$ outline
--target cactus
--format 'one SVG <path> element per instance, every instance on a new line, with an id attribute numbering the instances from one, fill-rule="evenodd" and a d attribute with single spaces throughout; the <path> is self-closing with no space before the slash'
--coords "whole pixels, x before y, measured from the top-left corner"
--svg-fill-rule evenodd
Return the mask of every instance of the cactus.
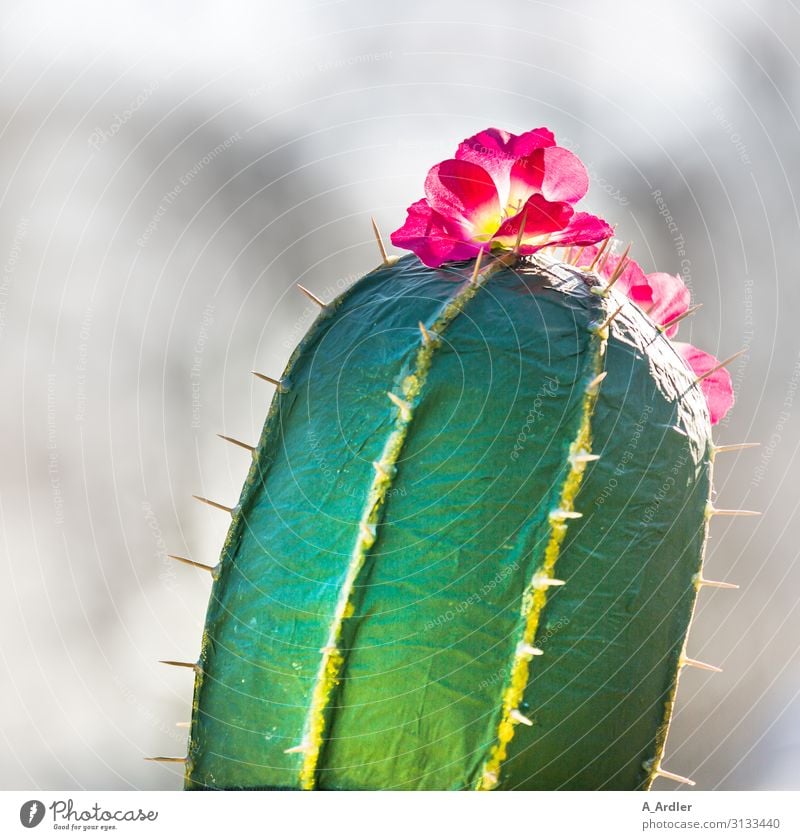
<path id="1" fill-rule="evenodd" d="M 279 380 L 274 397 L 238 503 L 229 510 L 233 520 L 214 577 L 200 656 L 194 668 L 195 688 L 185 779 L 186 789 L 646 789 L 658 775 L 689 782 L 660 766 L 680 672 L 685 665 L 712 668 L 688 657 L 686 641 L 697 593 L 703 584 L 725 586 L 703 578 L 703 551 L 710 518 L 713 459 L 707 387 L 724 390 L 724 369 L 709 363 L 698 377 L 671 338 L 689 298 L 676 317 L 649 318 L 637 301 L 645 287 L 635 264 L 584 232 L 557 260 L 552 235 L 525 252 L 526 216 L 520 218 L 513 248 L 480 243 L 476 257 L 449 248 L 446 259 L 388 258 L 380 240 L 383 264 L 322 308 Z"/>

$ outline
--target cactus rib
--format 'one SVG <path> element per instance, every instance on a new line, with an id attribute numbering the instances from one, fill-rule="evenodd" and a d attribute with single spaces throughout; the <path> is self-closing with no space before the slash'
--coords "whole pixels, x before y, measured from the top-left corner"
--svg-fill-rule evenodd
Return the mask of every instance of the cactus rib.
<path id="1" fill-rule="evenodd" d="M 594 384 L 601 374 L 605 341 L 596 337 L 590 372 L 593 377 L 587 386 L 583 402 L 581 422 L 577 436 L 570 445 L 569 456 L 570 469 L 562 487 L 557 515 L 550 517 L 551 529 L 541 568 L 534 576 L 523 595 L 521 611 L 524 627 L 510 670 L 510 680 L 502 695 L 502 717 L 497 732 L 496 740 L 478 782 L 477 790 L 492 790 L 497 786 L 502 763 L 506 757 L 508 744 L 514 736 L 515 722 L 519 722 L 517 709 L 528 686 L 531 656 L 526 650 L 533 647 L 541 616 L 547 601 L 548 587 L 537 580 L 542 575 L 549 582 L 554 576 L 560 549 L 567 532 L 570 515 L 574 513 L 574 503 L 586 466 L 586 460 L 577 456 L 591 454 L 591 419 L 598 392 Z"/>
<path id="2" fill-rule="evenodd" d="M 413 410 L 420 398 L 439 342 L 430 341 L 430 332 L 421 324 L 421 338 L 412 372 L 403 379 L 401 397 L 389 391 L 388 396 L 398 409 L 395 425 L 387 439 L 381 457 L 377 463 L 373 480 L 361 518 L 355 544 L 330 626 L 326 645 L 321 649 L 322 656 L 312 695 L 302 750 L 304 757 L 300 773 L 300 784 L 303 789 L 314 790 L 317 765 L 325 734 L 325 711 L 340 676 L 345 659 L 340 647 L 340 639 L 343 623 L 354 612 L 353 591 L 368 554 L 375 542 L 377 529 L 380 523 L 383 504 L 396 472 L 395 466 L 403 448 L 413 416 Z M 462 286 L 452 299 L 444 303 L 429 331 L 440 337 L 497 268 L 509 262 L 505 260 L 493 263 L 473 280 Z"/>
<path id="3" fill-rule="evenodd" d="M 214 567 L 210 567 L 214 580 L 211 596 L 213 600 L 217 592 L 224 587 L 227 565 L 222 561 L 233 554 L 243 526 L 242 508 L 257 484 L 268 464 L 262 463 L 260 454 L 269 452 L 268 443 L 278 434 L 278 421 L 280 409 L 280 398 L 289 390 L 284 386 L 294 366 L 301 357 L 307 345 L 313 340 L 322 324 L 328 319 L 338 303 L 348 295 L 348 289 L 340 297 L 329 306 L 322 309 L 304 338 L 296 347 L 288 360 L 283 376 L 280 380 L 274 380 L 264 375 L 254 372 L 256 376 L 279 386 L 276 390 L 276 398 L 270 405 L 256 450 L 242 490 L 240 501 L 234 514 L 222 549 L 220 562 Z M 199 712 L 199 700 L 203 687 L 205 672 L 202 667 L 210 642 L 207 625 L 203 632 L 199 661 L 200 667 L 196 673 L 192 704 L 193 720 Z M 193 763 L 192 758 L 194 743 L 190 730 L 190 742 L 185 761 L 184 778 L 184 785 L 188 788 L 192 786 Z"/>

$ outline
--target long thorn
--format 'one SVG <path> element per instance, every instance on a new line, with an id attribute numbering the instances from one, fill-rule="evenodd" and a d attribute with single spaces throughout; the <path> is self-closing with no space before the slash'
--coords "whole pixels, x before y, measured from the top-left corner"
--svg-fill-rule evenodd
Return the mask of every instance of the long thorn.
<path id="1" fill-rule="evenodd" d="M 383 479 L 391 478 L 393 475 L 392 471 L 386 468 L 386 466 L 382 462 L 375 460 L 377 461 L 373 461 L 373 467 L 378 475 Z"/>
<path id="2" fill-rule="evenodd" d="M 704 662 L 696 660 L 691 658 L 683 657 L 680 662 L 681 667 L 687 666 L 709 671 L 716 673 L 722 673 L 722 669 Z"/>
<path id="3" fill-rule="evenodd" d="M 256 451 L 256 448 L 237 439 L 218 433 L 217 436 L 224 441 L 228 442 L 245 449 L 253 453 Z"/>
<path id="4" fill-rule="evenodd" d="M 592 262 L 588 267 L 589 272 L 590 271 L 594 270 L 595 266 L 600 258 L 603 254 L 611 241 L 609 237 L 608 239 L 604 240 L 602 244 L 599 248 Z"/>
<path id="5" fill-rule="evenodd" d="M 193 498 L 208 505 L 223 511 L 227 512 L 232 515 L 233 513 L 233 509 L 224 505 L 217 503 L 206 498 L 197 495 L 193 495 Z"/>
<path id="6" fill-rule="evenodd" d="M 156 756 L 154 757 L 144 757 L 144 760 L 156 762 L 169 763 L 185 763 L 187 759 L 184 757 L 176 757 Z"/>
<path id="7" fill-rule="evenodd" d="M 713 449 L 714 453 L 738 451 L 758 447 L 762 444 L 758 443 L 740 443 L 738 444 L 733 444 L 714 446 Z"/>
<path id="8" fill-rule="evenodd" d="M 604 322 L 596 328 L 596 333 L 601 333 L 608 328 L 620 313 L 626 304 L 623 302 L 612 314 L 608 316 Z"/>
<path id="9" fill-rule="evenodd" d="M 566 582 L 562 580 L 552 578 L 542 575 L 534 575 L 533 584 L 534 589 L 546 589 L 552 586 L 563 586 Z"/>
<path id="10" fill-rule="evenodd" d="M 481 247 L 478 254 L 476 258 L 475 264 L 471 280 L 472 284 L 477 283 L 481 264 L 484 253 L 484 247 Z"/>
<path id="11" fill-rule="evenodd" d="M 408 421 L 411 416 L 411 405 L 400 397 L 391 392 L 387 392 L 387 396 L 391 401 L 399 410 L 401 417 L 404 421 Z"/>
<path id="12" fill-rule="evenodd" d="M 431 344 L 432 339 L 429 332 L 422 321 L 419 321 L 419 328 L 422 336 L 423 342 L 426 346 Z"/>
<path id="13" fill-rule="evenodd" d="M 325 308 L 326 306 L 325 302 L 324 302 L 310 291 L 300 284 L 298 282 L 297 288 L 311 300 L 321 308 Z"/>
<path id="14" fill-rule="evenodd" d="M 583 514 L 579 512 L 570 510 L 566 510 L 559 508 L 551 510 L 549 517 L 550 521 L 558 522 L 569 519 L 576 519 L 583 518 Z"/>
<path id="15" fill-rule="evenodd" d="M 663 769 L 660 766 L 654 769 L 653 774 L 670 780 L 691 786 L 695 786 L 696 783 L 690 779 Z"/>
<path id="16" fill-rule="evenodd" d="M 522 712 L 517 709 L 512 709 L 509 713 L 510 717 L 519 723 L 528 726 L 533 726 L 533 722 L 526 716 Z"/>
<path id="17" fill-rule="evenodd" d="M 377 223 L 374 217 L 371 217 L 371 220 L 374 233 L 381 255 L 382 261 L 384 264 L 388 264 L 388 255 Z"/>
<path id="18" fill-rule="evenodd" d="M 569 456 L 570 463 L 573 467 L 578 464 L 584 463 L 583 464 L 599 460 L 601 456 L 597 454 L 593 454 L 584 451 L 580 451 L 572 455 Z"/>
<path id="19" fill-rule="evenodd" d="M 262 380 L 274 385 L 279 388 L 283 387 L 282 381 L 261 373 L 256 371 L 250 371 L 253 375 Z"/>
<path id="20" fill-rule="evenodd" d="M 586 393 L 592 393 L 597 387 L 606 377 L 608 375 L 608 371 L 603 371 L 589 382 L 586 388 Z"/>
<path id="21" fill-rule="evenodd" d="M 194 670 L 197 674 L 201 669 L 197 663 L 193 663 L 181 661 L 169 660 L 159 660 L 160 663 L 171 666 L 187 668 Z"/>
<path id="22" fill-rule="evenodd" d="M 680 322 L 684 319 L 696 313 L 703 306 L 702 302 L 701 304 L 697 304 L 690 307 L 683 313 L 670 320 L 665 324 L 659 326 L 658 328 L 661 333 L 666 331 Z"/>
<path id="23" fill-rule="evenodd" d="M 627 267 L 628 255 L 633 243 L 629 243 L 619 261 L 606 286 L 606 290 L 611 289 L 624 272 Z"/>
<path id="24" fill-rule="evenodd" d="M 740 588 L 739 585 L 731 583 L 706 579 L 701 575 L 697 575 L 695 578 L 695 583 L 697 587 L 707 586 L 713 588 L 737 590 Z"/>
<path id="25" fill-rule="evenodd" d="M 215 572 L 215 568 L 211 566 L 179 556 L 173 555 L 168 555 L 168 557 L 184 564 L 205 570 L 212 574 Z"/>
<path id="26" fill-rule="evenodd" d="M 201 670 L 199 665 L 197 663 L 181 661 L 171 660 L 159 660 L 160 664 L 191 669 L 198 673 Z"/>
<path id="27" fill-rule="evenodd" d="M 724 516 L 760 516 L 762 512 L 750 510 L 728 509 L 717 509 L 712 506 L 709 506 L 708 513 L 709 516 L 719 515 Z"/>
<path id="28" fill-rule="evenodd" d="M 513 252 L 515 255 L 519 255 L 522 240 L 524 233 L 527 217 L 527 210 L 525 210 L 522 216 L 520 226 L 517 237 Z"/>
<path id="29" fill-rule="evenodd" d="M 737 358 L 746 352 L 746 348 L 745 348 L 732 355 L 708 371 L 696 378 L 693 385 L 696 385 L 719 370 L 725 367 Z"/>
<path id="30" fill-rule="evenodd" d="M 484 771 L 482 778 L 483 783 L 490 788 L 495 787 L 498 783 L 499 779 L 497 773 L 492 771 Z"/>

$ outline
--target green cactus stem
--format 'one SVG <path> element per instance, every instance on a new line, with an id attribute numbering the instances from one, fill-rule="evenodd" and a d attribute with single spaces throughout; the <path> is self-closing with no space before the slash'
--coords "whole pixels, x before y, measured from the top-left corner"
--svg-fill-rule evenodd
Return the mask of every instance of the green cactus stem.
<path id="1" fill-rule="evenodd" d="M 185 787 L 193 789 L 646 789 L 659 772 L 680 670 L 687 663 L 686 640 L 702 572 L 714 453 L 706 405 L 691 373 L 662 332 L 627 298 L 605 287 L 597 275 L 542 255 L 525 258 L 507 254 L 480 267 L 472 260 L 428 269 L 413 256 L 383 263 L 323 309 L 281 376 L 237 506 L 214 579 L 196 675 Z"/>

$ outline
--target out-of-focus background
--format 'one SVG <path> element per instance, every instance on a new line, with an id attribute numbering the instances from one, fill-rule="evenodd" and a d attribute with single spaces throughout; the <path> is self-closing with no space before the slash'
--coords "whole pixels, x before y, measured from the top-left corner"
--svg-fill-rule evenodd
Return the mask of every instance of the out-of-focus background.
<path id="1" fill-rule="evenodd" d="M 255 442 L 273 391 L 249 371 L 278 372 L 316 313 L 293 286 L 296 281 L 329 298 L 378 262 L 368 218 L 374 214 L 386 234 L 400 225 L 431 164 L 452 155 L 457 141 L 491 124 L 517 132 L 545 124 L 586 162 L 593 183 L 585 206 L 609 219 L 646 269 L 682 273 L 704 309 L 682 326 L 682 336 L 722 357 L 746 349 L 732 367 L 738 403 L 717 431 L 718 442 L 761 441 L 762 448 L 718 457 L 718 506 L 762 509 L 762 519 L 714 519 L 707 563 L 710 576 L 741 583 L 740 591 L 702 591 L 689 655 L 722 666 L 725 673 L 685 672 L 665 764 L 709 789 L 800 788 L 798 431 L 800 427 L 800 10 L 789 0 L 726 0 L 515 2 L 324 0 L 142 3 L 0 1 L 0 366 L 2 370 L 0 634 L 0 788 L 179 788 L 181 768 L 144 762 L 146 754 L 184 754 L 192 673 L 157 665 L 158 658 L 195 659 L 209 587 L 208 575 L 168 561 L 167 552 L 215 563 L 229 518 L 191 500 L 192 492 L 233 504 L 248 466 L 248 453 L 217 440 L 216 431 Z"/>

